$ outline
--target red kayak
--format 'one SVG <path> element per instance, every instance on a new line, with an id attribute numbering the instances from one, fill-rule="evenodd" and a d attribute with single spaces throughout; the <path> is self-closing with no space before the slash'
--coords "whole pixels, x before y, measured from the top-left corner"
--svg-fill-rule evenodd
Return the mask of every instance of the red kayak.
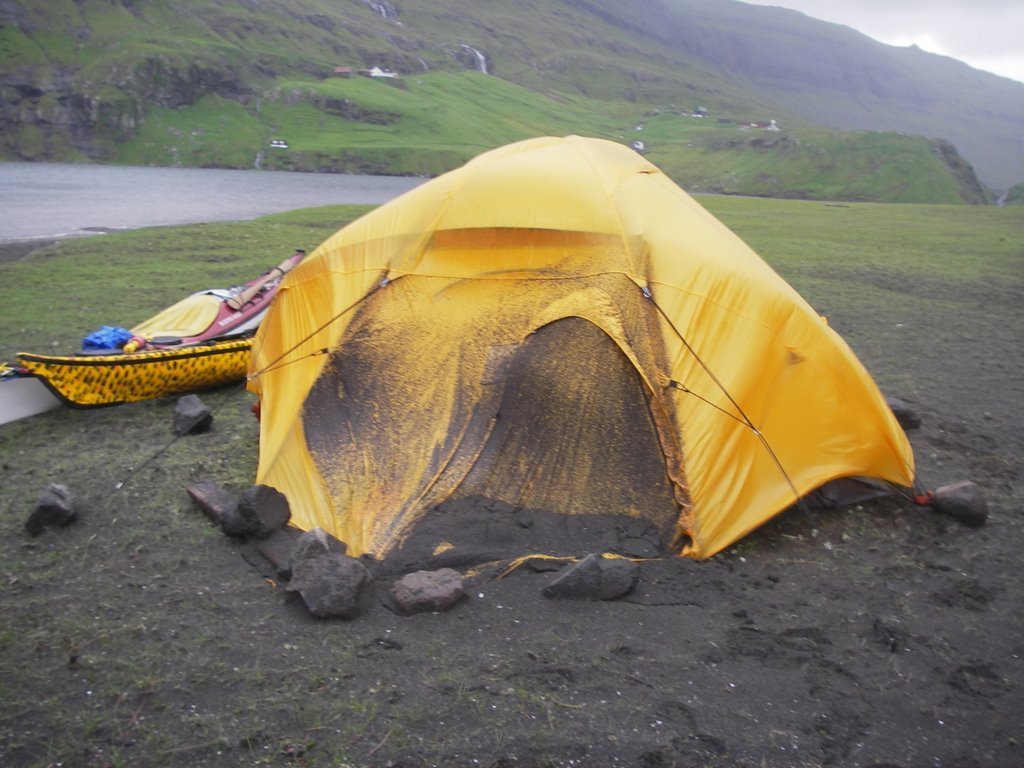
<path id="1" fill-rule="evenodd" d="M 252 333 L 258 326 L 276 294 L 282 278 L 304 258 L 306 252 L 298 249 L 294 254 L 263 275 L 240 286 L 229 289 L 210 289 L 193 294 L 146 321 L 132 328 L 133 337 L 123 348 L 124 353 L 131 353 L 143 348 L 159 349 L 185 346 L 220 339 L 243 336 Z"/>
<path id="2" fill-rule="evenodd" d="M 47 410 L 62 402 L 73 407 L 90 408 L 137 401 L 217 386 L 244 379 L 253 334 L 275 297 L 284 276 L 303 260 L 306 252 L 299 250 L 263 275 L 235 288 L 198 291 L 131 329 L 106 326 L 85 338 L 81 352 L 63 356 L 18 353 L 19 368 L 5 370 L 0 395 L 0 424 Z"/>

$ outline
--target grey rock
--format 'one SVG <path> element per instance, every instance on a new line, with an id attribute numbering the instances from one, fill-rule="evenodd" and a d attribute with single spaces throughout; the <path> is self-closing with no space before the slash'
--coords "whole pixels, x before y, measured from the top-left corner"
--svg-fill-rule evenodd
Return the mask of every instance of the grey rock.
<path id="1" fill-rule="evenodd" d="M 234 511 L 237 506 L 237 499 L 234 495 L 212 481 L 204 480 L 189 485 L 186 489 L 190 497 L 207 515 L 212 520 L 220 526 L 224 517 Z"/>
<path id="2" fill-rule="evenodd" d="M 286 527 L 278 529 L 265 538 L 253 540 L 249 551 L 258 555 L 258 559 L 247 555 L 243 548 L 243 556 L 252 563 L 269 578 L 275 578 L 286 582 L 291 575 L 290 560 L 291 554 L 299 535 L 298 530 Z M 266 565 L 271 566 L 272 572 L 267 573 Z"/>
<path id="3" fill-rule="evenodd" d="M 28 533 L 34 537 L 39 535 L 48 527 L 66 526 L 78 519 L 73 496 L 67 486 L 59 484 L 49 484 L 40 495 L 36 506 L 26 522 L 25 527 Z"/>
<path id="4" fill-rule="evenodd" d="M 612 600 L 627 594 L 633 590 L 639 578 L 639 566 L 632 561 L 619 559 L 606 559 L 597 554 L 589 554 L 578 562 L 562 569 L 551 583 L 543 589 L 542 593 L 546 598 L 588 600 Z"/>
<path id="5" fill-rule="evenodd" d="M 629 560 L 619 559 L 602 559 L 602 568 L 599 597 L 603 600 L 612 600 L 630 593 L 635 587 L 639 579 L 640 568 L 638 564 Z"/>
<path id="6" fill-rule="evenodd" d="M 980 488 L 972 482 L 964 481 L 938 488 L 934 493 L 932 504 L 935 511 L 950 516 L 967 525 L 974 527 L 980 527 L 986 523 L 988 514 L 988 507 L 987 502 Z"/>
<path id="7" fill-rule="evenodd" d="M 465 595 L 463 576 L 457 571 L 450 568 L 443 568 L 433 571 L 419 571 L 405 575 L 392 586 L 391 595 L 398 612 L 407 615 L 429 611 L 434 612 L 449 610 Z"/>
<path id="8" fill-rule="evenodd" d="M 177 401 L 173 422 L 174 432 L 179 435 L 196 434 L 208 431 L 213 423 L 213 413 L 197 395 L 191 394 L 180 397 Z"/>
<path id="9" fill-rule="evenodd" d="M 293 571 L 296 563 L 322 555 L 331 553 L 346 554 L 348 547 L 323 529 L 318 527 L 302 533 L 295 541 L 288 559 L 286 575 Z"/>
<path id="10" fill-rule="evenodd" d="M 317 617 L 338 617 L 348 619 L 355 618 L 365 609 L 373 580 L 369 571 L 360 560 L 338 553 L 328 553 L 296 562 L 287 589 L 300 595 L 310 613 Z"/>
<path id="11" fill-rule="evenodd" d="M 250 520 L 243 516 L 239 511 L 237 502 L 234 506 L 222 511 L 218 519 L 220 525 L 222 530 L 226 535 L 237 538 L 245 539 L 254 535 L 255 530 Z"/>
<path id="12" fill-rule="evenodd" d="M 921 417 L 909 403 L 897 398 L 887 398 L 886 401 L 896 418 L 901 427 L 906 430 L 915 429 L 921 426 Z"/>
<path id="13" fill-rule="evenodd" d="M 599 599 L 601 575 L 600 556 L 595 554 L 590 554 L 577 562 L 563 567 L 558 573 L 553 581 L 543 589 L 542 594 L 549 598 L 574 599 Z"/>
<path id="14" fill-rule="evenodd" d="M 290 507 L 284 494 L 269 486 L 263 485 L 254 485 L 245 491 L 238 500 L 237 511 L 238 520 L 232 518 L 228 523 L 233 530 L 240 530 L 230 534 L 260 539 L 265 538 L 275 531 L 287 525 L 290 519 Z"/>

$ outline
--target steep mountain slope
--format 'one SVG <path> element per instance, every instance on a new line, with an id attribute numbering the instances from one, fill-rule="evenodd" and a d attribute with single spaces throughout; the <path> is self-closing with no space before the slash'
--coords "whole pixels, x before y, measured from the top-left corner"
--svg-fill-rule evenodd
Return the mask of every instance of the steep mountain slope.
<path id="1" fill-rule="evenodd" d="M 899 48 L 881 44 L 849 28 L 812 19 L 796 11 L 772 7 L 748 5 L 731 0 L 665 0 L 677 15 L 672 26 L 660 21 L 646 30 L 706 63 L 709 68 L 737 79 L 771 102 L 821 124 L 838 128 L 897 131 L 947 139 L 971 162 L 979 176 L 996 189 L 1005 190 L 1024 179 L 1024 84 L 973 69 L 961 62 L 914 48 Z"/>
<path id="2" fill-rule="evenodd" d="M 872 199 L 984 202 L 987 195 L 956 151 L 975 146 L 969 160 L 994 166 L 984 178 L 999 190 L 1019 181 L 1013 153 L 1019 144 L 1017 114 L 986 94 L 987 78 L 968 69 L 965 83 L 975 85 L 978 118 L 970 121 L 950 109 L 950 126 L 939 131 L 909 129 L 911 119 L 935 128 L 912 94 L 935 101 L 927 71 L 903 65 L 903 81 L 893 75 L 892 50 L 845 30 L 855 57 L 836 59 L 833 75 L 816 71 L 815 47 L 834 48 L 832 26 L 729 0 L 529 0 L 512 5 L 496 0 L 434 0 L 412 3 L 371 0 L 151 0 L 5 1 L 0 8 L 0 158 L 272 167 L 435 174 L 490 146 L 540 133 L 586 133 L 643 145 L 653 160 L 693 188 L 739 193 Z M 947 138 L 960 129 L 969 138 L 949 142 L 894 136 L 881 142 L 856 132 L 837 141 L 814 123 L 861 128 L 866 93 L 890 130 Z M 336 77 L 335 67 L 374 67 L 401 72 L 404 78 L 374 82 Z M 891 93 L 842 86 L 858 77 L 856 55 L 874 67 L 861 80 L 902 85 Z M 915 160 L 898 171 L 920 180 L 910 188 L 890 170 L 884 152 Z M 286 130 L 290 143 L 288 152 L 266 150 L 269 138 Z M 783 135 L 755 136 L 772 118 L 785 128 Z M 1000 162 L 991 162 L 983 151 L 994 147 Z M 792 55 L 768 57 L 766 51 L 782 49 Z M 828 157 L 824 176 L 814 158 Z M 697 110 L 713 119 L 691 119 Z"/>

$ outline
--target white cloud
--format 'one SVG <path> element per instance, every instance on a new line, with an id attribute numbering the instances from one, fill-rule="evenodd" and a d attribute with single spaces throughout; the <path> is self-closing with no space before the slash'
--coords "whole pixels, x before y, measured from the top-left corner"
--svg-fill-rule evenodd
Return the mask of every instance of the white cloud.
<path id="1" fill-rule="evenodd" d="M 886 44 L 903 46 L 914 44 L 925 50 L 955 58 L 977 68 L 1024 82 L 1024 45 L 1021 32 L 1024 28 L 1024 3 L 1019 0 L 869 0 L 742 0 L 751 4 L 786 7 L 820 20 L 846 25 Z"/>

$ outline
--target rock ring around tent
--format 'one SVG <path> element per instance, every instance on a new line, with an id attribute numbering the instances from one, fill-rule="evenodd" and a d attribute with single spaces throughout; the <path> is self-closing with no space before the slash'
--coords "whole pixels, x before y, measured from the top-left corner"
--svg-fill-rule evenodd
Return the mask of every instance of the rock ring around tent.
<path id="1" fill-rule="evenodd" d="M 489 556 L 516 557 L 536 550 L 570 556 L 603 549 L 581 540 L 592 526 L 619 548 L 642 529 L 640 549 L 708 558 L 816 489 L 840 477 L 864 477 L 909 488 L 913 481 L 913 457 L 907 438 L 871 377 L 829 324 L 745 244 L 639 154 L 621 145 L 597 139 L 544 137 L 492 150 L 380 207 L 330 237 L 287 276 L 253 344 L 248 384 L 261 400 L 261 446 L 257 480 L 286 494 L 297 526 L 329 530 L 356 555 L 405 558 L 424 567 Z"/>

